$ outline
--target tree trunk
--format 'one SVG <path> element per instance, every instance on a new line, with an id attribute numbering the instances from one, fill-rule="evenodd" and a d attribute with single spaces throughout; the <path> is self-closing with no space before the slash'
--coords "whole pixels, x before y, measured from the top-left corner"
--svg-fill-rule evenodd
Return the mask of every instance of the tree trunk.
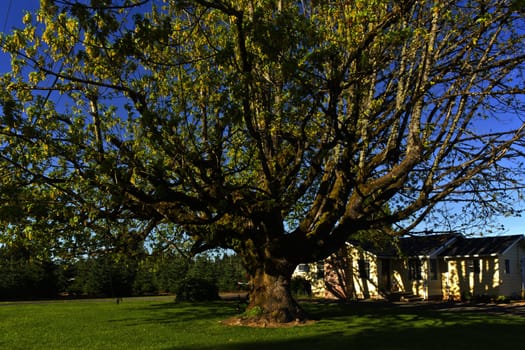
<path id="1" fill-rule="evenodd" d="M 263 324 L 270 323 L 284 323 L 298 321 L 304 321 L 306 317 L 305 313 L 292 296 L 290 287 L 291 277 L 293 270 L 282 272 L 269 272 L 262 268 L 257 268 L 251 278 L 250 285 L 249 304 L 246 315 L 255 322 Z"/>

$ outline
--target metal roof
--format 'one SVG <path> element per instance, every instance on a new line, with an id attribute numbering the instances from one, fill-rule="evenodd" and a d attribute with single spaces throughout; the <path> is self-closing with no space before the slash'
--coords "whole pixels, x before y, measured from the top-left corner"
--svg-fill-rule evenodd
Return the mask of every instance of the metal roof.
<path id="1" fill-rule="evenodd" d="M 458 235 L 456 234 L 442 234 L 438 235 L 412 236 L 399 238 L 396 242 L 394 239 L 386 244 L 383 241 L 382 244 L 375 244 L 371 242 L 350 241 L 349 243 L 354 246 L 359 247 L 379 257 L 418 257 L 436 255 L 451 244 Z"/>
<path id="2" fill-rule="evenodd" d="M 503 254 L 516 243 L 524 239 L 523 235 L 510 235 L 508 236 L 494 236 L 486 237 L 464 238 L 460 238 L 452 245 L 441 253 L 440 256 L 449 257 L 489 256 L 493 256 Z"/>
<path id="3" fill-rule="evenodd" d="M 486 256 L 493 256 L 505 253 L 510 248 L 516 243 L 521 241 L 525 244 L 524 235 L 495 236 L 481 237 L 465 237 L 459 234 L 442 234 L 438 235 L 412 236 L 399 238 L 396 242 L 393 238 L 390 242 L 381 242 L 382 244 L 354 240 L 349 242 L 352 246 L 359 247 L 379 257 L 389 258 L 406 257 L 428 257 L 432 256 L 451 257 Z"/>

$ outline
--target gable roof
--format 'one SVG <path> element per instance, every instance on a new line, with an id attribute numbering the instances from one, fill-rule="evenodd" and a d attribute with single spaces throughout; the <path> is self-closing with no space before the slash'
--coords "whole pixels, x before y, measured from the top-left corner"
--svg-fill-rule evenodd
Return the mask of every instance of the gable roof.
<path id="1" fill-rule="evenodd" d="M 392 239 L 391 241 L 382 245 L 355 240 L 347 242 L 353 246 L 358 247 L 380 257 L 387 258 L 410 257 L 425 257 L 436 256 L 447 257 L 494 256 L 503 254 L 515 244 L 522 241 L 525 246 L 525 237 L 521 235 L 498 236 L 482 237 L 472 237 L 468 238 L 458 234 L 441 234 L 439 235 L 411 236 L 399 238 L 397 242 Z"/>
<path id="2" fill-rule="evenodd" d="M 412 236 L 399 238 L 397 242 L 393 240 L 387 244 L 383 242 L 383 245 L 374 244 L 373 242 L 364 242 L 355 240 L 347 242 L 355 247 L 359 247 L 379 257 L 391 258 L 396 257 L 416 257 L 436 255 L 449 246 L 458 236 L 457 234 L 442 234 L 440 235 Z"/>
<path id="3" fill-rule="evenodd" d="M 457 257 L 480 256 L 493 256 L 503 254 L 508 249 L 518 242 L 524 239 L 523 235 L 510 235 L 508 236 L 496 236 L 486 237 L 464 238 L 460 238 L 452 245 L 441 253 L 440 256 L 447 257 Z"/>
<path id="4" fill-rule="evenodd" d="M 415 236 L 400 238 L 399 243 L 400 251 L 403 256 L 411 257 L 426 256 L 436 255 L 453 243 L 460 235 L 455 234 L 443 234 L 439 235 Z"/>

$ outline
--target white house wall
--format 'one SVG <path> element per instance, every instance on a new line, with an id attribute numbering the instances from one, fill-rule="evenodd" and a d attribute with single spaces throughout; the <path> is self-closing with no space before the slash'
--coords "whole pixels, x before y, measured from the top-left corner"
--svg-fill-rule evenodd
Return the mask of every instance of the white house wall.
<path id="1" fill-rule="evenodd" d="M 521 259 L 525 256 L 525 249 L 521 245 L 517 244 L 500 256 L 499 270 L 500 284 L 499 295 L 511 297 L 521 297 L 522 291 L 522 267 L 520 263 Z M 505 271 L 505 260 L 508 260 L 510 264 L 510 271 Z"/>

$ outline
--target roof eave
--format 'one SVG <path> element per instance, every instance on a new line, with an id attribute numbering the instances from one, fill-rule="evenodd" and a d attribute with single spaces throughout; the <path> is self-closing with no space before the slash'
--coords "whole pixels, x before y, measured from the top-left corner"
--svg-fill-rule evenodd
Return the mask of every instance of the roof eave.
<path id="1" fill-rule="evenodd" d="M 457 255 L 450 255 L 442 256 L 445 260 L 465 258 L 467 259 L 470 258 L 476 258 L 493 257 L 497 257 L 501 254 L 496 253 L 493 253 L 489 254 L 477 254 Z"/>
<path id="2" fill-rule="evenodd" d="M 502 255 L 507 253 L 516 245 L 520 242 L 524 240 L 524 239 L 523 235 L 519 235 L 521 236 L 517 237 L 515 241 L 513 242 L 501 253 Z"/>

